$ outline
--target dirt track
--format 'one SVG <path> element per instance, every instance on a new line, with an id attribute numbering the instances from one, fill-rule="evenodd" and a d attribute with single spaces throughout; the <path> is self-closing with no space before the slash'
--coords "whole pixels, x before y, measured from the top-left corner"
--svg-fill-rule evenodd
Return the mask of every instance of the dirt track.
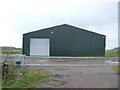
<path id="1" fill-rule="evenodd" d="M 49 67 L 46 66 L 42 67 L 31 67 L 33 68 L 44 69 L 49 72 L 51 73 L 51 75 L 48 79 L 44 79 L 38 83 L 35 87 L 36 88 L 118 88 L 118 74 L 111 69 L 111 67 L 97 67 L 93 66 L 89 67 L 69 67 L 71 66 L 63 67 L 58 67 L 60 66 L 54 67 Z M 110 64 L 105 62 L 110 60 L 89 60 L 71 59 L 47 59 L 33 58 L 27 57 L 29 58 L 25 58 L 25 63 L 28 64 L 61 64 L 59 65 L 66 64 L 74 64 L 91 65 L 93 64 L 96 65 L 98 64 L 105 65 L 103 64 L 108 65 Z M 117 61 L 116 59 L 114 60 L 114 59 L 110 61 Z"/>
<path id="2" fill-rule="evenodd" d="M 64 66 L 58 67 L 60 66 L 53 67 L 43 66 L 45 67 L 40 66 L 42 67 L 33 67 L 36 68 L 45 69 L 47 71 L 51 73 L 51 77 L 48 78 L 41 81 L 39 81 L 38 85 L 35 86 L 35 88 L 118 88 L 118 74 L 111 69 L 111 67 L 99 67 L 93 66 L 89 67 L 85 66 L 81 67 L 73 67 L 69 66 L 63 67 Z M 33 58 L 27 57 L 29 58 L 25 58 L 25 63 L 28 64 L 50 64 L 61 65 L 65 64 L 72 65 L 72 64 L 77 65 L 77 64 L 84 65 L 99 65 L 97 64 L 104 65 L 108 65 L 110 64 L 105 62 L 110 60 L 113 61 L 117 61 L 117 59 L 110 59 L 112 58 L 105 60 L 107 59 L 96 58 L 94 60 L 90 58 L 86 59 L 87 58 L 76 59 L 78 58 L 64 59 L 61 58 L 57 59 L 50 59 L 44 58 L 46 59 L 35 58 L 31 57 Z M 87 60 L 84 60 L 85 59 Z"/>
<path id="3" fill-rule="evenodd" d="M 37 86 L 36 84 L 36 88 L 118 88 L 118 74 L 112 70 L 111 71 L 111 67 L 35 67 L 37 68 L 44 69 L 49 72 L 51 73 L 51 77 L 47 79 L 45 79 L 39 82 Z"/>

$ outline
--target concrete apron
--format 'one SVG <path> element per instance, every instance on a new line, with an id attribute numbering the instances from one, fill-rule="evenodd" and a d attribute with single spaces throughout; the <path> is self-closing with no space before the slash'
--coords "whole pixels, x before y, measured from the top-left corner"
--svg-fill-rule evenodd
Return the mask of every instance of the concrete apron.
<path id="1" fill-rule="evenodd" d="M 116 60 L 120 59 L 120 57 L 54 57 L 50 56 L 52 57 L 49 57 L 45 56 L 47 57 L 43 56 L 45 57 L 39 56 L 25 56 L 27 59 L 27 57 L 32 58 L 47 59 L 75 59 L 88 60 L 109 60 L 107 59 L 111 60 L 115 59 Z"/>
<path id="2" fill-rule="evenodd" d="M 25 64 L 25 66 L 30 66 L 37 67 L 41 67 L 39 66 L 44 67 L 44 66 L 47 67 L 45 66 L 50 67 L 56 67 L 54 66 L 59 67 L 57 66 L 61 67 L 59 66 L 64 67 L 69 67 L 67 66 L 72 67 L 81 67 L 84 66 L 82 67 L 88 66 L 86 67 L 92 66 L 93 67 L 98 66 L 96 67 L 105 66 L 120 66 L 120 65 L 79 65 L 71 64 L 73 65 L 68 65 L 64 64 L 66 65 L 62 65 L 56 64 L 57 65 L 53 64 Z"/>
<path id="3" fill-rule="evenodd" d="M 105 64 L 93 64 L 95 63 L 87 64 L 82 63 L 78 64 L 58 64 L 60 63 L 54 64 L 48 64 L 50 63 L 46 64 L 25 64 L 25 66 L 37 66 L 35 67 L 39 66 L 37 67 L 42 66 L 50 66 L 48 67 L 55 66 L 60 66 L 64 67 L 69 66 L 75 67 L 82 66 L 120 66 L 120 62 L 118 62 L 118 57 L 40 57 L 36 56 L 38 57 L 32 56 L 27 57 L 29 56 L 25 57 L 27 58 L 31 58 L 44 59 L 49 59 L 47 60 L 52 59 L 71 59 L 69 60 L 73 59 L 86 60 L 97 60 L 95 61 L 100 60 L 106 61 L 105 62 Z"/>

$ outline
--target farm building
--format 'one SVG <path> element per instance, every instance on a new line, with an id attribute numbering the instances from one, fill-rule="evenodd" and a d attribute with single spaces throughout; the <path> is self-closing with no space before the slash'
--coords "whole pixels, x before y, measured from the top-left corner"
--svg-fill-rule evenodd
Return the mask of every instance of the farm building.
<path id="1" fill-rule="evenodd" d="M 23 54 L 28 56 L 32 55 L 47 56 L 104 56 L 105 54 L 105 35 L 100 34 L 89 31 L 76 27 L 67 24 L 64 24 L 60 25 L 44 29 L 31 32 L 23 34 Z"/>

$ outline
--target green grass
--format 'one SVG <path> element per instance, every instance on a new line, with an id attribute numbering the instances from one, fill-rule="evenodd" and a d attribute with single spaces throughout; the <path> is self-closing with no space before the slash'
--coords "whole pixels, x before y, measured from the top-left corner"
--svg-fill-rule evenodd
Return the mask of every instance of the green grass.
<path id="1" fill-rule="evenodd" d="M 0 52 L 0 54 L 21 54 L 22 52 L 22 50 L 2 50 L 2 52 Z"/>
<path id="2" fill-rule="evenodd" d="M 38 81 L 49 76 L 49 74 L 43 70 L 41 69 L 37 69 L 27 68 L 26 67 L 25 72 L 27 75 L 18 75 L 13 78 L 15 79 L 7 79 L 7 80 L 6 82 L 4 78 L 3 77 L 2 84 L 3 84 L 2 88 L 29 88 L 33 87 L 37 84 L 37 80 Z"/>
<path id="3" fill-rule="evenodd" d="M 118 50 L 106 50 L 105 52 L 105 56 L 95 56 L 98 57 L 118 57 Z M 0 54 L 21 54 L 22 52 L 22 50 L 2 50 L 2 52 L 0 52 Z M 82 56 L 85 57 L 95 57 L 93 56 Z M 62 56 L 65 57 L 67 56 Z M 80 56 L 75 56 L 78 57 Z M 60 57 L 61 57 L 61 56 L 60 55 Z"/>
<path id="4" fill-rule="evenodd" d="M 118 57 L 118 50 L 106 50 L 105 55 L 105 57 Z"/>
<path id="5" fill-rule="evenodd" d="M 2 78 L 0 76 L 0 90 L 2 89 Z"/>
<path id="6" fill-rule="evenodd" d="M 120 54 L 120 50 L 118 53 L 118 50 L 106 50 L 105 52 L 105 56 L 74 56 L 75 57 L 118 57 L 118 54 Z M 58 57 L 67 57 L 67 56 L 57 56 Z M 73 57 L 72 56 L 68 56 L 69 57 Z"/>
<path id="7" fill-rule="evenodd" d="M 117 67 L 112 67 L 112 70 L 117 71 L 115 72 L 120 73 L 120 66 L 115 66 Z"/>

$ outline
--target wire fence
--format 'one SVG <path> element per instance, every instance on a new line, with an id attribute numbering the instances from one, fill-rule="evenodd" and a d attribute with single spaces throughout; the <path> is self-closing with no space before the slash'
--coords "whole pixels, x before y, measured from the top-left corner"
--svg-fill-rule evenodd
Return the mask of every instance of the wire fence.
<path id="1" fill-rule="evenodd" d="M 3 65 L 11 66 L 8 64 L 12 64 L 16 67 L 20 67 L 22 70 L 23 73 L 24 71 L 25 65 L 24 58 L 25 60 L 25 56 L 20 54 L 14 54 L 8 55 L 10 54 L 5 54 L 1 56 L 2 60 L 1 58 L 1 65 L 2 70 L 1 71 L 3 70 L 3 66 L 2 68 Z M 2 73 L 2 74 L 3 74 L 4 73 Z"/>
<path id="2" fill-rule="evenodd" d="M 26 66 L 120 66 L 120 62 L 118 61 L 118 57 L 109 57 L 111 58 L 105 57 L 26 57 L 25 60 Z"/>
<path id="3" fill-rule="evenodd" d="M 6 57 L 10 60 L 13 60 L 15 65 L 18 66 L 20 66 L 23 70 L 25 66 L 120 66 L 120 63 L 118 59 L 120 58 L 116 57 L 30 57 L 23 55 L 19 54 L 16 54 L 12 55 L 2 55 L 2 61 L 3 63 Z"/>

